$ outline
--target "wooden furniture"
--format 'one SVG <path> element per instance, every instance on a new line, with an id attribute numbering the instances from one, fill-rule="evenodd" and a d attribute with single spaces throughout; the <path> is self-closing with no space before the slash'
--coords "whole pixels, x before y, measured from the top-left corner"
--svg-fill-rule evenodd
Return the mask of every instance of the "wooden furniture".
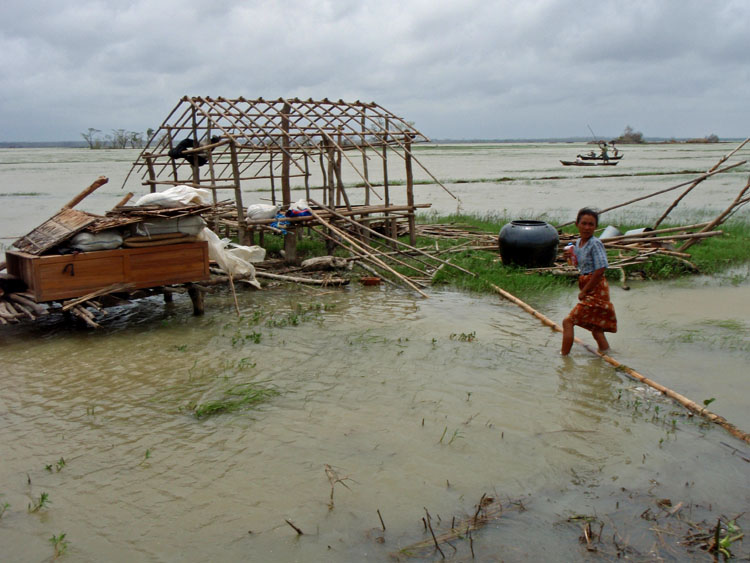
<path id="1" fill-rule="evenodd" d="M 37 256 L 19 251 L 6 251 L 7 272 L 23 279 L 37 302 L 42 302 L 80 297 L 98 289 L 118 283 L 132 284 L 133 289 L 202 281 L 209 278 L 208 244 L 204 241 L 187 243 L 78 253 L 74 254 Z"/>

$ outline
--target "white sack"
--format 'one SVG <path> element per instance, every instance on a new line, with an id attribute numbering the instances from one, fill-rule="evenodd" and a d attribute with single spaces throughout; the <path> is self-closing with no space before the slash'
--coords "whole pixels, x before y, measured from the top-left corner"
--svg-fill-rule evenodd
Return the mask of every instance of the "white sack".
<path id="1" fill-rule="evenodd" d="M 180 207 L 193 204 L 206 205 L 212 203 L 210 190 L 194 188 L 186 185 L 177 185 L 162 191 L 147 194 L 138 199 L 134 205 L 139 206 L 153 205 L 166 208 L 175 207 Z"/>
<path id="2" fill-rule="evenodd" d="M 249 220 L 275 218 L 280 209 L 280 206 L 267 204 L 252 204 L 247 207 L 246 215 Z"/>
<path id="3" fill-rule="evenodd" d="M 255 278 L 255 268 L 251 263 L 238 256 L 234 255 L 225 248 L 225 244 L 214 232 L 205 227 L 197 236 L 198 240 L 204 240 L 208 242 L 209 258 L 217 263 L 223 271 L 234 276 L 247 276 L 245 279 L 256 288 L 262 288 Z"/>
<path id="4" fill-rule="evenodd" d="M 167 233 L 183 233 L 189 235 L 196 235 L 202 231 L 206 223 L 200 216 L 196 215 L 173 218 L 158 218 L 152 219 L 138 223 L 136 227 L 136 233 L 141 236 L 150 236 Z"/>
<path id="5" fill-rule="evenodd" d="M 110 229 L 102 231 L 98 233 L 81 232 L 72 237 L 69 245 L 76 250 L 85 251 L 107 250 L 119 248 L 122 245 L 123 239 L 119 231 Z"/>
<path id="6" fill-rule="evenodd" d="M 234 246 L 228 249 L 228 252 L 237 257 L 251 263 L 256 262 L 261 262 L 265 260 L 266 252 L 264 248 L 257 245 L 251 246 L 234 245 Z"/>

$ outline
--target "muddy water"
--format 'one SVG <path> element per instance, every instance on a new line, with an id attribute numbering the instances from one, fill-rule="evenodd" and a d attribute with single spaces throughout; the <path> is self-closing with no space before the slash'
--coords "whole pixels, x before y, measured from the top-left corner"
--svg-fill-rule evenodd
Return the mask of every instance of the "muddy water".
<path id="1" fill-rule="evenodd" d="M 684 503 L 694 520 L 735 515 L 750 508 L 748 464 L 728 446 L 744 447 L 718 427 L 707 427 L 579 349 L 566 359 L 559 358 L 559 337 L 517 308 L 494 297 L 435 290 L 426 301 L 392 288 L 354 286 L 340 290 L 277 287 L 240 293 L 241 318 L 235 315 L 232 297 L 223 290 L 207 297 L 205 317 L 192 317 L 189 299 L 177 297 L 169 306 L 155 299 L 112 310 L 103 330 L 94 332 L 54 319 L 37 324 L 2 328 L 0 347 L 3 374 L 0 401 L 0 505 L 10 504 L 0 519 L 0 546 L 7 561 L 44 560 L 54 553 L 50 538 L 65 531 L 71 560 L 378 561 L 428 536 L 421 520 L 428 509 L 437 533 L 445 531 L 451 518 L 471 514 L 482 493 L 522 503 L 472 537 L 478 560 L 579 560 L 585 553 L 579 544 L 580 526 L 566 521 L 571 515 L 596 515 L 645 556 L 655 541 L 648 521 L 637 517 L 661 498 Z M 745 430 L 749 429 L 747 364 L 750 359 L 750 272 L 743 267 L 722 276 L 662 284 L 634 284 L 630 291 L 612 288 L 621 328 L 611 339 L 615 356 L 623 363 L 699 402 L 714 397 L 711 408 Z M 191 413 L 191 405 L 226 396 L 230 390 L 251 383 L 280 393 L 260 406 L 198 420 Z M 89 163 L 69 164 L 85 181 L 57 196 L 4 196 L 3 216 L 18 218 L 30 201 L 67 200 L 92 176 L 108 172 Z M 574 304 L 573 292 L 530 298 L 530 304 L 556 320 Z M 485 154 L 487 170 L 474 178 L 509 174 Z M 31 514 L 26 507 L 47 492 L 50 505 Z M 334 485 L 333 508 L 326 464 L 344 481 Z M 486 198 L 496 197 L 475 184 L 455 184 Z M 468 542 L 457 541 L 457 560 L 470 558 Z M 469 170 L 458 151 L 448 154 L 462 174 Z M 41 186 L 10 189 L 3 183 L 4 193 L 44 191 Z M 549 181 L 529 180 L 535 190 L 553 189 Z M 284 520 L 292 522 L 304 532 L 300 537 Z M 425 559 L 441 558 L 427 549 Z"/>

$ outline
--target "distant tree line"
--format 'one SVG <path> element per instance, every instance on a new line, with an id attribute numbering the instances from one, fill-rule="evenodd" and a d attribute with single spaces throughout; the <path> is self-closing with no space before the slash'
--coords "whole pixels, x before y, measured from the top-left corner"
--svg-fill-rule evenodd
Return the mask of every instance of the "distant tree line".
<path id="1" fill-rule="evenodd" d="M 130 131 L 123 129 L 113 129 L 111 134 L 106 134 L 102 135 L 102 131 L 94 128 L 88 128 L 87 132 L 80 133 L 90 149 L 95 149 L 110 148 L 114 149 L 137 148 L 143 148 L 148 140 L 152 137 L 154 131 L 150 128 L 146 131 L 145 135 L 140 132 Z"/>

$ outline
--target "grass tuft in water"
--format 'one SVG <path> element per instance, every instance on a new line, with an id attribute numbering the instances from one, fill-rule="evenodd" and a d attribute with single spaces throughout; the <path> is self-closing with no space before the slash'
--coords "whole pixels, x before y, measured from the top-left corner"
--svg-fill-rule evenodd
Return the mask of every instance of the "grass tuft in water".
<path id="1" fill-rule="evenodd" d="M 63 532 L 56 536 L 54 535 L 48 540 L 52 543 L 54 550 L 54 554 L 53 559 L 56 559 L 65 553 L 70 542 L 65 539 L 67 534 Z"/>
<path id="2" fill-rule="evenodd" d="M 197 404 L 188 405 L 188 407 L 196 418 L 200 419 L 211 416 L 233 412 L 241 409 L 248 408 L 266 401 L 271 398 L 280 394 L 278 390 L 263 387 L 256 383 L 248 383 L 235 386 L 227 390 L 222 398 Z"/>
<path id="3" fill-rule="evenodd" d="M 47 508 L 51 502 L 49 499 L 49 494 L 43 491 L 38 499 L 32 499 L 34 504 L 29 504 L 28 508 L 28 512 L 35 513 L 44 508 Z"/>

